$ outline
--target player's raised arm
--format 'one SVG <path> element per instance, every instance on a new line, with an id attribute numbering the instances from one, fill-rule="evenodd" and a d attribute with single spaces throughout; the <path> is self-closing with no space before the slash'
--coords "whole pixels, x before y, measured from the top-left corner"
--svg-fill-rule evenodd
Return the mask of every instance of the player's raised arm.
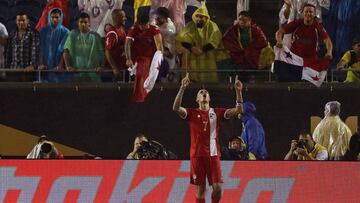
<path id="1" fill-rule="evenodd" d="M 187 113 L 185 108 L 181 107 L 182 99 L 184 92 L 187 86 L 189 85 L 190 81 L 189 77 L 189 73 L 188 72 L 184 78 L 183 78 L 181 82 L 181 86 L 176 97 L 174 101 L 173 107 L 173 111 L 177 113 L 181 118 L 185 118 Z"/>
<path id="2" fill-rule="evenodd" d="M 238 80 L 238 76 L 236 76 L 235 80 L 234 87 L 236 94 L 236 101 L 235 108 L 227 109 L 225 113 L 225 117 L 227 118 L 231 118 L 237 116 L 238 114 L 243 112 L 243 107 L 242 102 L 243 104 L 242 91 L 241 93 L 243 86 L 240 80 Z"/>

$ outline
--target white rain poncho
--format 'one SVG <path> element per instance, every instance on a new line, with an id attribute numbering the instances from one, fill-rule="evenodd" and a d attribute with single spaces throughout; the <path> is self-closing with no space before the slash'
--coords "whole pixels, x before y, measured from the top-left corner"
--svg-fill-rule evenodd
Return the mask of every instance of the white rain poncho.
<path id="1" fill-rule="evenodd" d="M 348 126 L 343 122 L 339 116 L 340 110 L 340 103 L 336 101 L 330 101 L 325 106 L 324 118 L 320 122 L 315 129 L 313 133 L 313 137 L 316 142 L 323 146 L 327 148 L 329 155 L 329 160 L 340 160 L 345 153 L 349 145 L 349 141 L 352 135 L 352 134 Z"/>

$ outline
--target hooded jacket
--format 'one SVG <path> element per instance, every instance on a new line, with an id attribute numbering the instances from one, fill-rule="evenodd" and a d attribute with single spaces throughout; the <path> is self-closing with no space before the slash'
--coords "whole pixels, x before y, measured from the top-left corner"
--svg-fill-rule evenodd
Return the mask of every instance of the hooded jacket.
<path id="1" fill-rule="evenodd" d="M 260 122 L 255 118 L 254 113 L 256 112 L 256 108 L 254 104 L 250 102 L 245 102 L 243 105 L 244 112 L 241 115 L 241 116 L 243 123 L 243 130 L 241 136 L 241 137 L 245 142 L 248 149 L 251 152 L 255 155 L 257 159 L 265 159 L 269 156 L 268 155 L 265 144 L 265 135 L 264 130 Z"/>
<path id="2" fill-rule="evenodd" d="M 50 13 L 55 9 L 59 9 L 62 12 L 59 8 L 54 8 L 49 12 L 48 17 L 48 24 L 40 29 L 40 47 L 41 55 L 43 62 L 44 65 L 49 69 L 51 69 L 55 67 L 59 64 L 64 49 L 64 45 L 69 32 L 67 28 L 62 25 L 63 17 L 64 17 L 63 13 L 61 14 L 61 18 L 60 18 L 58 23 L 55 28 L 51 24 L 51 17 Z"/>

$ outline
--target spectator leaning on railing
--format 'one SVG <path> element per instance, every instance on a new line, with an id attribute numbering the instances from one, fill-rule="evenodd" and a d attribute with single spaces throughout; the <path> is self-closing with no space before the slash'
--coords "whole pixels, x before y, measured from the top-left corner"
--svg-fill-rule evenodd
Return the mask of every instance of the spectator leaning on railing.
<path id="1" fill-rule="evenodd" d="M 90 30 L 90 16 L 85 13 L 81 13 L 78 20 L 78 29 L 75 29 L 70 32 L 64 46 L 64 59 L 67 72 L 68 71 L 73 71 L 77 69 L 86 69 L 95 71 L 99 69 L 102 64 L 103 60 L 104 52 L 103 42 L 99 34 L 95 32 Z M 82 82 L 99 82 L 101 77 L 96 73 L 80 73 L 75 76 L 75 81 Z"/>
<path id="2" fill-rule="evenodd" d="M 306 132 L 301 132 L 298 140 L 292 140 L 291 142 L 291 146 L 289 151 L 286 155 L 284 159 L 285 160 L 327 160 L 328 158 L 328 153 L 325 147 L 315 142 L 310 134 Z"/>
<path id="3" fill-rule="evenodd" d="M 38 31 L 30 27 L 29 23 L 29 19 L 27 15 L 23 13 L 19 13 L 16 17 L 17 30 L 10 34 L 8 41 L 7 47 L 5 53 L 5 67 L 12 69 L 21 69 L 26 72 L 30 72 L 34 70 L 37 66 L 39 58 L 40 46 L 40 40 Z M 33 73 L 15 72 L 7 72 L 6 78 L 7 81 L 18 82 L 32 82 L 35 78 Z"/>
<path id="4" fill-rule="evenodd" d="M 348 68 L 351 69 L 347 71 L 347 75 L 345 83 L 346 82 L 354 82 L 359 83 L 360 81 L 360 37 L 355 39 L 354 40 L 352 46 L 352 50 L 347 51 L 337 65 L 337 69 L 339 70 L 344 68 Z"/>
<path id="5" fill-rule="evenodd" d="M 224 35 L 223 39 L 222 39 L 225 49 L 229 50 L 231 58 L 234 63 L 242 68 L 252 68 L 256 69 L 259 68 L 259 60 L 260 54 L 262 49 L 267 46 L 268 42 L 263 32 L 259 26 L 252 22 L 249 11 L 241 11 L 239 15 L 238 21 L 236 21 L 236 24 L 232 25 L 229 29 Z"/>
<path id="6" fill-rule="evenodd" d="M 185 53 L 189 55 L 189 61 L 185 62 L 189 64 L 189 70 L 194 71 L 201 71 L 198 73 L 196 72 L 190 73 L 191 80 L 198 82 L 218 82 L 217 72 L 216 74 L 217 66 L 216 61 L 218 56 L 217 55 L 217 51 L 216 49 L 220 47 L 222 35 L 216 23 L 211 20 L 207 9 L 204 2 L 202 2 L 202 6 L 195 11 L 192 16 L 192 21 L 188 23 L 182 31 L 176 36 L 177 44 L 181 44 Z M 200 72 L 202 71 L 208 71 L 206 72 Z"/>
<path id="7" fill-rule="evenodd" d="M 126 68 L 125 46 L 126 34 L 124 27 L 126 19 L 126 15 L 124 11 L 120 9 L 114 9 L 112 12 L 112 19 L 113 23 L 109 25 L 109 29 L 106 34 L 105 45 L 105 53 L 107 65 L 112 69 L 113 74 L 112 81 L 117 81 L 121 79 L 121 78 L 125 78 L 125 82 L 129 80 L 129 74 Z"/>
<path id="8" fill-rule="evenodd" d="M 58 8 L 54 8 L 49 12 L 49 16 L 48 24 L 43 26 L 40 30 L 40 63 L 38 69 L 41 70 L 47 69 L 50 70 L 63 70 L 64 68 L 63 53 L 65 41 L 66 41 L 69 31 L 67 28 L 62 25 L 63 15 L 62 11 Z M 49 72 L 45 74 L 45 78 L 41 78 L 46 82 L 64 82 L 65 78 L 65 75 L 60 73 Z"/>

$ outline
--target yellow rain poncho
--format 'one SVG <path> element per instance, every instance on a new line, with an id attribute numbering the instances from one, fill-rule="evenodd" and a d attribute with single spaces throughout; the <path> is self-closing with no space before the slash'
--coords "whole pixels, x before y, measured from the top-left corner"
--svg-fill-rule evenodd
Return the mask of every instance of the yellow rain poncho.
<path id="1" fill-rule="evenodd" d="M 217 50 L 221 45 L 222 35 L 218 27 L 215 23 L 211 21 L 208 12 L 204 2 L 201 7 L 196 10 L 192 16 L 193 21 L 188 23 L 182 31 L 176 36 L 177 44 L 184 43 L 189 43 L 194 47 L 198 47 L 203 48 L 205 45 L 210 44 L 215 48 L 206 52 L 204 52 L 198 56 L 190 52 L 189 61 L 189 70 L 194 71 L 192 74 L 190 71 L 190 78 L 195 81 L 202 82 L 217 82 L 218 80 L 216 71 L 217 69 L 216 61 L 220 58 Z M 196 26 L 196 15 L 200 15 L 208 17 L 205 24 L 201 29 Z M 196 72 L 197 71 L 205 71 L 203 72 Z"/>
<path id="2" fill-rule="evenodd" d="M 331 101 L 333 102 L 328 102 L 325 106 L 325 116 L 317 126 L 313 133 L 314 141 L 327 148 L 330 160 L 340 160 L 345 154 L 348 148 L 350 139 L 352 135 L 351 131 L 347 125 L 343 122 L 339 116 L 340 110 L 340 103 L 336 101 Z"/>

